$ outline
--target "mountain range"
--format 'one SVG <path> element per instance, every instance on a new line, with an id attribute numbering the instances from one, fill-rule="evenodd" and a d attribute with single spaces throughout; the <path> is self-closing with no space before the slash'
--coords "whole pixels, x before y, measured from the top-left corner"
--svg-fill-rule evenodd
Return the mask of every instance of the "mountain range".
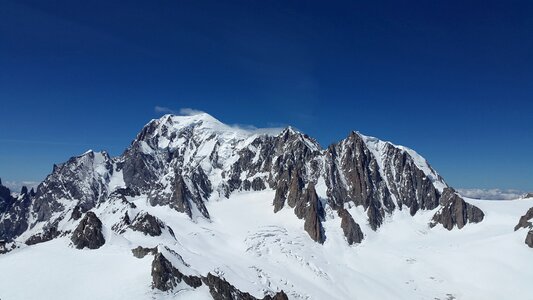
<path id="1" fill-rule="evenodd" d="M 106 152 L 89 151 L 54 166 L 51 173 L 34 189 L 23 188 L 17 195 L 0 184 L 0 263 L 0 299 L 182 299 L 500 299 L 515 295 L 520 299 L 532 299 L 533 290 L 527 279 L 533 277 L 533 270 L 526 267 L 533 247 L 533 198 L 501 202 L 492 202 L 462 197 L 414 150 L 353 131 L 344 139 L 323 149 L 313 138 L 290 127 L 280 130 L 247 130 L 224 124 L 206 113 L 185 116 L 165 115 L 146 124 L 121 156 L 112 157 Z"/>

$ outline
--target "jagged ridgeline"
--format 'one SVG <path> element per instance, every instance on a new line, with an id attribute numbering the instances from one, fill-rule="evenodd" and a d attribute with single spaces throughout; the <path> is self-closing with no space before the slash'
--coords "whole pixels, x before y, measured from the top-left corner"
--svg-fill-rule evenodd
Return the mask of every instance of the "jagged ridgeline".
<path id="1" fill-rule="evenodd" d="M 388 216 L 403 209 L 413 216 L 421 210 L 433 210 L 439 207 L 430 226 L 441 225 L 450 230 L 456 227 L 460 229 L 468 223 L 483 221 L 483 211 L 467 203 L 451 189 L 431 166 L 413 150 L 351 131 L 348 137 L 324 149 L 312 138 L 289 127 L 282 130 L 246 130 L 226 125 L 206 113 L 192 116 L 166 115 L 150 122 L 145 126 L 121 156 L 111 157 L 105 152 L 90 151 L 54 166 L 51 174 L 33 191 L 24 190 L 14 196 L 6 187 L 0 186 L 0 239 L 13 247 L 24 243 L 30 245 L 68 235 L 74 248 L 96 249 L 105 244 L 105 236 L 100 232 L 111 222 L 110 229 L 118 235 L 133 230 L 149 236 L 164 236 L 174 241 L 176 228 L 170 228 L 164 221 L 138 208 L 132 199 L 144 199 L 148 206 L 172 211 L 195 222 L 200 218 L 206 220 L 213 218 L 207 204 L 216 201 L 222 202 L 236 193 L 249 192 L 272 191 L 271 214 L 287 210 L 293 212 L 291 216 L 300 221 L 309 238 L 324 244 L 330 233 L 322 225 L 326 218 L 339 218 L 340 230 L 345 236 L 346 244 L 364 243 L 363 227 L 376 231 Z M 192 279 L 171 268 L 160 252 L 154 250 L 157 267 L 195 282 L 191 286 L 203 283 L 225 285 L 224 281 L 203 274 Z M 177 279 L 157 279 L 153 286 L 157 288 L 176 285 Z M 356 222 L 349 210 L 354 207 L 360 208 L 365 217 Z"/>
<path id="2" fill-rule="evenodd" d="M 229 197 L 235 191 L 255 191 L 271 189 L 276 191 L 273 201 L 273 214 L 282 209 L 293 209 L 296 216 L 304 220 L 309 236 L 320 243 L 327 237 L 320 224 L 326 208 L 338 210 L 347 205 L 362 206 L 367 213 L 369 226 L 375 231 L 382 224 L 385 217 L 397 209 L 406 209 L 414 216 L 418 211 L 435 209 L 447 184 L 422 157 L 412 150 L 354 132 L 345 139 L 324 149 L 313 139 L 289 127 L 276 134 L 254 130 L 249 131 L 225 125 L 207 114 L 180 116 L 166 115 L 147 124 L 123 154 L 112 158 L 105 152 L 89 151 L 62 164 L 54 165 L 53 172 L 30 194 L 24 192 L 15 200 L 3 186 L 0 207 L 2 216 L 0 239 L 13 240 L 28 229 L 42 223 L 44 229 L 53 227 L 70 212 L 83 213 L 111 199 L 131 195 L 146 195 L 151 206 L 167 206 L 192 218 L 211 218 L 205 202 Z M 351 218 L 347 212 L 342 212 L 343 218 Z M 447 228 L 452 228 L 454 224 L 447 224 Z"/>

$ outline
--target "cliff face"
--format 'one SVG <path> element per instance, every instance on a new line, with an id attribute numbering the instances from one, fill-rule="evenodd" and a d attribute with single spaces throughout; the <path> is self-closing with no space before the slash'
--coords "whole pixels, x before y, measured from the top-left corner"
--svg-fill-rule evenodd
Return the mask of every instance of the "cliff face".
<path id="1" fill-rule="evenodd" d="M 456 226 L 460 229 L 464 227 L 468 223 L 480 223 L 484 218 L 484 213 L 477 207 L 466 202 L 451 188 L 445 188 L 440 200 L 441 202 L 441 207 L 433 217 L 430 226 L 433 227 L 440 224 L 450 231 Z"/>

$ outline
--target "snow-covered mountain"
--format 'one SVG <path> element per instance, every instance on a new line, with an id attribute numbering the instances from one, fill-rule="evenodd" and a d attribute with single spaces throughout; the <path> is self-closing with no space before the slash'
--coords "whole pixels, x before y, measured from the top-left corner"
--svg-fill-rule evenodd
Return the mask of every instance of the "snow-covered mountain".
<path id="1" fill-rule="evenodd" d="M 474 252 L 502 239 L 519 258 L 529 255 L 527 246 L 516 241 L 523 228 L 532 228 L 526 213 L 515 233 L 513 228 L 532 200 L 489 204 L 460 197 L 423 158 L 411 149 L 353 132 L 345 139 L 324 149 L 314 139 L 289 127 L 282 130 L 246 130 L 224 124 L 205 113 L 188 116 L 166 115 L 147 124 L 121 156 L 111 157 L 105 152 L 88 151 L 54 167 L 52 173 L 33 191 L 22 190 L 15 198 L 6 187 L 0 187 L 0 250 L 0 269 L 11 275 L 0 275 L 0 298 L 13 299 L 48 298 L 77 299 L 85 288 L 90 287 L 100 299 L 140 298 L 231 299 L 435 299 L 472 298 L 472 279 L 458 280 L 456 272 L 471 274 L 473 270 L 464 266 Z M 25 276 L 38 268 L 50 271 L 49 279 L 41 282 L 38 275 L 29 279 L 36 288 L 17 288 L 16 275 L 23 268 Z M 503 287 L 502 291 L 523 287 L 519 281 Z M 525 242 L 533 246 L 533 232 L 529 231 Z M 436 263 L 435 254 L 440 253 L 445 260 Z M 514 222 L 506 229 L 495 225 Z M 480 292 L 490 298 L 500 294 Z M 491 261 L 481 268 L 491 270 Z"/>

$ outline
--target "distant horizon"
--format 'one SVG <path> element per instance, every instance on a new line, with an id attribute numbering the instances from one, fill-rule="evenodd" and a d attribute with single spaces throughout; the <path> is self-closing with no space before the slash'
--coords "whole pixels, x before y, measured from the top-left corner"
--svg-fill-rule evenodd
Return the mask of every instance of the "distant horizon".
<path id="1" fill-rule="evenodd" d="M 105 150 L 114 156 L 119 155 L 148 121 L 170 111 L 178 112 L 185 108 L 207 112 L 224 123 L 268 127 L 292 126 L 314 138 L 324 147 L 347 136 L 351 130 L 414 149 L 454 188 L 470 188 L 533 191 L 533 121 L 533 38 L 533 1 L 516 1 L 511 5 L 497 1 L 427 2 L 405 5 L 396 1 L 362 2 L 358 1 L 254 2 L 237 0 L 223 3 L 211 0 L 124 4 L 97 0 L 92 2 L 7 0 L 0 11 L 3 25 L 0 29 L 0 102 L 3 124 L 0 133 L 0 177 L 4 182 L 40 181 L 51 172 L 53 164 L 62 162 L 89 149 Z"/>

